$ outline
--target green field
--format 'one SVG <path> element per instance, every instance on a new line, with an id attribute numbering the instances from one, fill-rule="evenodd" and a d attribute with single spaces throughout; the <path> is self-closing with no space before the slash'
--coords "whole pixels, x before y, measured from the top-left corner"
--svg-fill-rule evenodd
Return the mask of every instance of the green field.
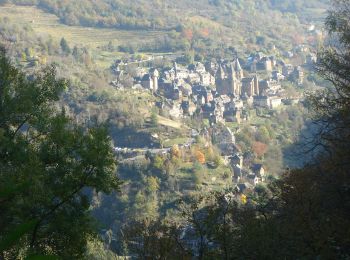
<path id="1" fill-rule="evenodd" d="M 115 47 L 116 46 L 131 43 L 142 43 L 151 42 L 158 38 L 158 37 L 166 34 L 166 32 L 156 31 L 127 30 L 113 29 L 95 28 L 76 26 L 69 26 L 62 24 L 57 16 L 45 12 L 33 6 L 26 6 L 6 5 L 4 6 L 0 6 L 0 17 L 3 18 L 7 17 L 12 22 L 20 26 L 30 26 L 38 36 L 46 37 L 51 36 L 54 40 L 59 41 L 63 37 L 67 40 L 70 45 L 84 46 L 91 49 L 96 59 L 97 64 L 103 67 L 109 67 L 112 62 L 119 53 L 114 53 L 104 52 L 100 47 L 105 46 L 111 41 Z"/>
<path id="2" fill-rule="evenodd" d="M 114 29 L 91 28 L 76 26 L 68 26 L 60 23 L 59 18 L 55 15 L 46 13 L 41 10 L 31 6 L 24 6 L 7 5 L 3 6 L 0 6 L 0 17 L 7 17 L 14 21 L 19 25 L 23 24 L 26 25 L 30 25 L 38 35 L 50 35 L 55 39 L 60 39 L 64 37 L 73 44 L 78 45 L 84 45 L 92 47 L 98 47 L 106 44 L 110 41 L 117 44 L 129 43 L 130 42 L 145 42 L 154 40 L 158 36 L 165 34 L 165 32 L 153 31 L 130 31 Z"/>

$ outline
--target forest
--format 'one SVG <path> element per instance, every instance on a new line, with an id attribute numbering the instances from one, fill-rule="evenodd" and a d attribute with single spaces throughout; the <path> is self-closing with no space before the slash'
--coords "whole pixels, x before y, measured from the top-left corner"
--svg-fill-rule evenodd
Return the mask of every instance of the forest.
<path id="1" fill-rule="evenodd" d="M 12 3 L 24 5 L 37 5 L 38 7 L 58 15 L 63 23 L 70 25 L 94 26 L 103 27 L 119 27 L 127 29 L 170 29 L 182 25 L 188 16 L 187 10 L 195 10 L 196 15 L 202 16 L 211 20 L 217 20 L 221 23 L 229 26 L 225 20 L 227 21 L 242 10 L 256 8 L 261 12 L 266 12 L 270 10 L 299 14 L 305 9 L 310 8 L 321 8 L 326 6 L 327 0 L 319 0 L 307 1 L 301 0 L 295 1 L 289 0 L 277 1 L 273 0 L 265 1 L 250 1 L 231 0 L 227 1 L 219 0 L 212 0 L 188 1 L 184 0 L 178 1 L 147 1 L 139 0 L 135 3 L 118 0 L 112 1 L 96 1 L 82 0 L 74 1 L 42 0 L 3 0 L 2 3 Z"/>
<path id="2" fill-rule="evenodd" d="M 157 53 L 180 52 L 193 57 L 196 53 L 199 59 L 210 56 L 231 55 L 235 52 L 246 54 L 247 50 L 264 51 L 268 52 L 275 47 L 285 51 L 302 42 L 307 42 L 315 46 L 319 45 L 322 40 L 319 36 L 305 34 L 308 24 L 312 22 L 321 27 L 327 7 L 327 1 L 197 1 L 152 1 L 137 1 L 137 5 L 122 1 L 33 1 L 3 1 L 3 4 L 9 3 L 40 8 L 43 12 L 53 14 L 58 17 L 60 23 L 68 26 L 64 28 L 69 31 L 79 29 L 73 26 L 80 26 L 80 28 L 106 28 L 134 33 L 141 37 L 150 36 L 153 40 L 141 41 L 130 36 L 126 41 L 126 36 L 117 34 L 108 41 L 103 48 L 112 52 L 118 51 L 131 54 L 142 53 Z M 79 44 L 96 39 L 100 40 L 102 36 L 98 35 L 82 39 Z M 38 26 L 34 17 L 28 21 L 27 25 Z M 228 51 L 230 47 L 234 52 Z M 50 29 L 56 31 L 56 27 Z"/>

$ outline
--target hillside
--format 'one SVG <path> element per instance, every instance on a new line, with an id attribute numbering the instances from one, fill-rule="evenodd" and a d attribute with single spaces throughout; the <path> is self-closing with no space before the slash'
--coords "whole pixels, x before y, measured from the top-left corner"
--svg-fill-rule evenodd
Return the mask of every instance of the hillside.
<path id="1" fill-rule="evenodd" d="M 186 0 L 174 1 L 167 0 L 163 1 L 152 0 L 150 1 L 140 0 L 128 1 L 116 0 L 112 1 L 100 0 L 95 1 L 87 0 L 66 1 L 52 0 L 9 0 L 4 2 L 8 2 L 18 4 L 35 5 L 42 9 L 55 14 L 60 17 L 61 21 L 69 25 L 97 26 L 98 27 L 118 27 L 128 29 L 152 28 L 165 29 L 173 28 L 179 25 L 183 25 L 188 17 L 199 15 L 210 20 L 216 20 L 226 26 L 230 27 L 230 20 L 237 14 L 243 13 L 244 10 L 255 9 L 261 12 L 281 11 L 282 12 L 294 13 L 298 16 L 303 17 L 302 13 L 308 8 L 324 8 L 327 0 L 314 0 L 310 1 L 300 0 L 296 1 L 288 0 L 278 1 L 274 0 L 264 1 L 218 0 L 204 0 L 190 1 Z"/>
<path id="2" fill-rule="evenodd" d="M 321 22 L 325 14 L 327 0 L 300 1 L 250 0 L 246 1 L 232 0 L 227 1 L 217 0 L 204 0 L 190 1 L 186 0 L 172 1 L 143 0 L 127 1 L 117 0 L 113 1 L 99 0 L 95 1 L 85 0 L 68 1 L 48 0 L 7 0 L 2 2 L 20 5 L 33 5 L 46 12 L 55 14 L 61 23 L 72 26 L 94 27 L 129 30 L 165 31 L 169 33 L 168 38 L 154 36 L 154 41 L 150 44 L 140 44 L 131 40 L 126 47 L 133 50 L 162 51 L 185 51 L 191 48 L 205 50 L 211 50 L 219 48 L 223 45 L 228 46 L 233 46 L 240 51 L 259 47 L 270 48 L 275 45 L 279 48 L 289 46 L 299 40 L 305 32 L 305 24 Z"/>
<path id="3" fill-rule="evenodd" d="M 321 62 L 326 62 L 322 49 L 327 29 L 323 24 L 329 0 L 20 0 L 0 0 L 0 83 L 0 142 L 0 226 L 7 234 L 0 233 L 0 259 L 22 259 L 28 254 L 48 254 L 66 259 L 277 259 L 311 258 L 340 259 L 348 254 L 350 231 L 337 223 L 348 223 L 349 204 L 343 207 L 342 202 L 349 201 L 348 168 L 344 161 L 349 161 L 347 125 L 339 115 L 349 116 L 348 106 L 342 111 L 325 97 L 333 97 L 330 84 L 315 72 Z M 37 227 L 15 237 L 19 225 L 38 218 Z M 323 126 L 328 121 L 342 130 L 322 136 Z M 323 149 L 313 147 L 318 140 L 336 156 L 323 155 Z M 333 75 L 348 70 L 346 62 L 333 71 Z M 326 57 L 332 66 L 342 64 L 332 56 Z M 12 240 L 4 252 L 2 248 L 8 237 Z M 330 69 L 323 68 L 324 75 L 326 79 Z"/>

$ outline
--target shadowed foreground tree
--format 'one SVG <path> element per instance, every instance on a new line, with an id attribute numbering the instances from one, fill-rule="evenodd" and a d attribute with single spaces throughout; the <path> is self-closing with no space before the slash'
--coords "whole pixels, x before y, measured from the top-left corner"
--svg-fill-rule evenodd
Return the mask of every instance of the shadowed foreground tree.
<path id="1" fill-rule="evenodd" d="M 350 2 L 346 0 L 334 0 L 332 9 L 330 10 L 325 24 L 329 34 L 329 38 L 328 43 L 320 54 L 317 70 L 323 78 L 332 83 L 332 87 L 317 94 L 310 97 L 310 102 L 316 114 L 315 121 L 321 125 L 319 134 L 317 136 L 317 143 L 325 148 L 333 155 L 340 153 L 344 154 L 349 149 L 350 131 L 350 61 Z"/>
<path id="2" fill-rule="evenodd" d="M 0 52 L 0 259 L 19 259 L 31 254 L 54 255 L 64 259 L 78 259 L 83 257 L 85 251 L 87 240 L 94 233 L 93 222 L 88 212 L 89 206 L 87 187 L 108 193 L 119 188 L 120 183 L 116 175 L 116 167 L 112 147 L 105 128 L 98 127 L 87 129 L 74 125 L 64 112 L 55 108 L 54 103 L 59 100 L 59 96 L 66 86 L 66 80 L 56 80 L 54 68 L 48 68 L 40 73 L 29 78 L 13 66 L 6 57 L 5 50 Z"/>
<path id="3" fill-rule="evenodd" d="M 146 219 L 142 221 L 130 223 L 123 231 L 123 239 L 130 253 L 138 259 L 191 259 L 191 254 L 182 246 L 181 239 L 182 231 L 177 226 L 166 223 L 162 223 L 161 221 L 153 221 Z"/>

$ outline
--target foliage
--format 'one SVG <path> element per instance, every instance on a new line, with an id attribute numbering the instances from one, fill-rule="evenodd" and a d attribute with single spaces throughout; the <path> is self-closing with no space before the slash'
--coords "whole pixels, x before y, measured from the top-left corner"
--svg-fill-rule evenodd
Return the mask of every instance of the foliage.
<path id="1" fill-rule="evenodd" d="M 325 6 L 326 1 L 322 0 L 315 0 L 309 1 L 301 0 L 295 1 L 289 0 L 277 1 L 273 0 L 265 1 L 223 1 L 219 0 L 213 1 L 199 1 L 195 3 L 191 3 L 187 1 L 179 1 L 175 3 L 167 0 L 163 5 L 156 1 L 151 1 L 147 2 L 140 0 L 135 2 L 127 3 L 119 0 L 111 2 L 100 0 L 93 2 L 85 0 L 79 0 L 74 3 L 65 1 L 49 0 L 42 0 L 38 1 L 32 0 L 10 0 L 7 1 L 19 4 L 35 4 L 42 9 L 47 10 L 59 16 L 61 21 L 69 25 L 95 26 L 104 27 L 120 27 L 126 29 L 131 29 L 140 28 L 138 29 L 173 28 L 176 26 L 177 30 L 182 30 L 184 37 L 191 41 L 194 32 L 189 28 L 184 28 L 180 22 L 182 19 L 165 7 L 170 6 L 174 9 L 179 9 L 184 12 L 190 9 L 194 10 L 200 7 L 208 10 L 207 17 L 213 11 L 220 13 L 230 10 L 235 11 L 245 8 L 262 8 L 266 9 L 279 10 L 283 12 L 300 12 L 305 8 Z M 154 16 L 153 13 L 158 13 L 158 16 Z M 208 33 L 204 30 L 203 34 Z M 66 12 L 61 11 L 66 9 Z"/>
<path id="2" fill-rule="evenodd" d="M 71 52 L 71 50 L 66 40 L 64 39 L 66 38 L 62 38 L 60 42 L 61 50 L 62 48 L 63 53 L 68 54 L 72 53 Z M 75 50 L 74 54 L 76 54 L 73 56 L 77 56 L 78 51 L 76 50 L 78 49 L 73 49 Z"/>
<path id="3" fill-rule="evenodd" d="M 266 152 L 267 152 L 268 146 L 265 144 L 261 142 L 254 142 L 252 147 L 254 152 L 259 158 L 263 157 Z"/>
<path id="4" fill-rule="evenodd" d="M 277 46 L 286 50 L 294 44 L 299 44 L 298 39 L 304 39 L 304 31 L 300 20 L 310 22 L 310 13 L 317 19 L 322 18 L 322 12 L 313 12 L 312 7 L 322 11 L 327 5 L 326 0 L 315 0 L 311 1 L 299 0 L 296 9 L 293 1 L 287 0 L 280 1 L 268 0 L 245 1 L 241 0 L 233 1 L 209 1 L 205 0 L 195 1 L 182 0 L 176 2 L 168 0 L 161 2 L 154 0 L 150 1 L 138 0 L 127 2 L 119 0 L 113 1 L 99 0 L 92 2 L 88 0 L 78 0 L 74 2 L 53 0 L 8 0 L 9 3 L 34 5 L 46 12 L 52 13 L 58 16 L 61 22 L 67 25 L 79 25 L 85 27 L 108 28 L 115 29 L 148 31 L 152 36 L 155 30 L 162 30 L 161 37 L 149 37 L 155 40 L 141 42 L 136 39 L 131 41 L 123 39 L 123 43 L 112 47 L 107 40 L 105 44 L 109 50 L 117 50 L 133 54 L 139 52 L 170 52 L 181 51 L 186 53 L 181 62 L 191 61 L 194 57 L 198 58 L 204 56 L 232 56 L 232 52 L 228 48 L 233 46 L 241 52 L 248 48 L 252 50 L 264 49 L 271 50 L 271 46 Z M 316 44 L 315 40 L 311 40 L 311 44 Z M 213 2 L 220 2 L 220 4 L 213 4 Z M 253 16 L 257 19 L 249 19 Z M 193 54 L 194 49 L 197 53 Z"/>
<path id="5" fill-rule="evenodd" d="M 235 189 L 186 200 L 185 206 L 181 208 L 183 220 L 171 227 L 184 231 L 183 239 L 178 240 L 183 252 L 191 252 L 192 256 L 201 259 L 348 259 L 350 255 L 350 223 L 349 218 L 350 206 L 349 179 L 350 143 L 349 98 L 350 72 L 348 55 L 350 48 L 349 28 L 350 6 L 348 1 L 336 0 L 327 20 L 327 26 L 330 32 L 335 38 L 322 54 L 318 68 L 322 75 L 333 83 L 334 87 L 309 97 L 311 107 L 315 113 L 314 122 L 319 125 L 320 130 L 315 136 L 315 145 L 323 147 L 309 164 L 299 169 L 288 170 L 280 179 L 273 180 L 266 186 L 257 186 L 254 190 L 245 192 L 244 197 Z M 147 240 L 159 244 L 170 239 L 167 232 L 163 232 L 164 236 L 153 236 Z M 286 111 L 286 117 L 298 117 L 295 110 Z M 215 1 L 216 5 L 222 5 L 221 1 Z M 153 248 L 149 243 L 147 248 Z"/>
<path id="6" fill-rule="evenodd" d="M 158 116 L 157 114 L 153 112 L 151 115 L 150 122 L 151 126 L 153 127 L 157 127 L 158 125 Z"/>
<path id="7" fill-rule="evenodd" d="M 104 259 L 109 260 L 118 259 L 118 257 L 111 251 L 105 248 L 105 245 L 100 241 L 98 239 L 90 238 L 87 245 L 86 259 L 96 260 L 100 260 Z"/>
<path id="8" fill-rule="evenodd" d="M 151 176 L 149 177 L 147 177 L 146 184 L 147 189 L 150 193 L 154 193 L 157 192 L 160 186 L 159 183 L 159 179 L 155 177 Z"/>
<path id="9" fill-rule="evenodd" d="M 181 235 L 181 231 L 172 226 L 171 223 L 164 223 L 157 221 L 143 220 L 145 221 L 134 222 L 125 228 L 123 233 L 124 235 L 124 240 L 130 249 L 138 259 L 147 259 L 151 258 L 162 259 L 190 259 L 190 254 L 186 252 L 179 242 Z"/>
<path id="10" fill-rule="evenodd" d="M 201 151 L 197 150 L 195 153 L 195 157 L 197 161 L 201 164 L 204 164 L 206 162 L 205 157 L 205 156 Z"/>
<path id="11" fill-rule="evenodd" d="M 28 79 L 24 74 L 10 64 L 3 50 L 0 57 L 0 79 L 2 83 L 0 87 L 0 159 L 0 190 L 5 190 L 13 187 L 13 192 L 8 192 L 6 197 L 0 201 L 0 240 L 3 240 L 5 235 L 17 230 L 23 230 L 24 223 L 36 223 L 18 233 L 23 237 L 15 244 L 1 253 L 9 259 L 17 258 L 20 253 L 29 254 L 54 254 L 64 258 L 70 257 L 79 258 L 84 254 L 87 234 L 93 234 L 92 220 L 88 213 L 89 203 L 86 188 L 90 188 L 109 193 L 118 188 L 120 184 L 116 174 L 115 161 L 106 129 L 97 127 L 87 129 L 74 125 L 66 115 L 64 109 L 60 112 L 54 107 L 54 102 L 58 101 L 60 93 L 64 90 L 67 84 L 65 80 L 57 80 L 54 68 L 48 68 Z"/>
<path id="12" fill-rule="evenodd" d="M 178 145 L 173 145 L 171 148 L 170 153 L 171 151 L 171 156 L 174 157 L 179 158 L 181 156 L 181 152 Z"/>

